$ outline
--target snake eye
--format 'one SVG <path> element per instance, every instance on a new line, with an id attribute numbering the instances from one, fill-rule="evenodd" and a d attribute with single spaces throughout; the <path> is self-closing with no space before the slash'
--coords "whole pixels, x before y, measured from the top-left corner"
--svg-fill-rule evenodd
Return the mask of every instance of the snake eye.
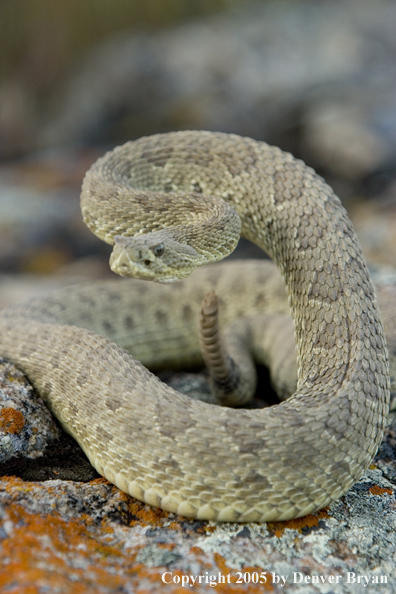
<path id="1" fill-rule="evenodd" d="M 155 246 L 154 251 L 155 256 L 157 256 L 159 257 L 163 255 L 165 250 L 165 248 L 163 244 L 162 243 Z"/>

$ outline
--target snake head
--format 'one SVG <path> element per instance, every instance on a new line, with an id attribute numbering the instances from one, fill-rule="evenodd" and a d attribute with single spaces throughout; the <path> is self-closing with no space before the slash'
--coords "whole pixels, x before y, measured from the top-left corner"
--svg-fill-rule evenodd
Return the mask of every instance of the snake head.
<path id="1" fill-rule="evenodd" d="M 121 276 L 134 277 L 144 280 L 150 280 L 162 283 L 171 283 L 188 276 L 196 267 L 199 263 L 200 257 L 197 251 L 193 248 L 176 240 L 171 231 L 166 229 L 132 237 L 115 236 L 113 251 L 110 257 L 110 266 L 113 271 Z"/>

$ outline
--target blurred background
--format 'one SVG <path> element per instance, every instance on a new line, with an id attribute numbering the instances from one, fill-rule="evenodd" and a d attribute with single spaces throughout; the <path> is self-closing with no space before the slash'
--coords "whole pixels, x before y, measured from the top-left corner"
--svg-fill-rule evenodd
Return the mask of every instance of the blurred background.
<path id="1" fill-rule="evenodd" d="M 396 1 L 387 0 L 149 0 L 0 0 L 0 307 L 21 298 L 46 292 L 54 286 L 107 275 L 109 248 L 84 228 L 79 209 L 79 191 L 84 172 L 97 157 L 113 146 L 144 135 L 182 129 L 204 129 L 238 133 L 275 144 L 301 158 L 317 169 L 335 189 L 350 213 L 369 262 L 387 278 L 396 259 Z M 238 256 L 256 256 L 256 249 L 243 244 Z"/>

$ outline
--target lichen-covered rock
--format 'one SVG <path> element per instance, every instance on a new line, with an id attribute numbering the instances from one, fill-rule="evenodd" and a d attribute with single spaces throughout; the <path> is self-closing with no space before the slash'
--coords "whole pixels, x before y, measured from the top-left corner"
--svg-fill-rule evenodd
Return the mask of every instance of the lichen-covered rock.
<path id="1" fill-rule="evenodd" d="M 5 462 L 16 456 L 22 456 L 33 459 L 42 456 L 49 445 L 60 437 L 60 431 L 53 419 L 51 414 L 41 399 L 35 392 L 22 373 L 14 366 L 1 359 L 0 361 L 0 464 Z"/>
<path id="2" fill-rule="evenodd" d="M 219 524 L 185 519 L 141 504 L 103 479 L 97 479 L 85 484 L 58 480 L 34 483 L 4 476 L 0 482 L 0 552 L 2 563 L 0 574 L 0 591 L 42 593 L 50 591 L 65 594 L 102 594 L 146 592 L 183 592 L 182 586 L 198 593 L 207 592 L 211 586 L 218 592 L 252 593 L 271 592 L 354 594 L 360 592 L 392 594 L 396 587 L 395 555 L 396 547 L 395 485 L 374 464 L 364 478 L 345 496 L 317 514 L 296 520 L 263 524 Z"/>
<path id="3" fill-rule="evenodd" d="M 84 454 L 76 442 L 62 431 L 41 399 L 35 392 L 23 374 L 12 364 L 0 358 L 0 476 L 6 474 L 12 474 L 28 480 L 44 480 L 58 477 L 67 480 L 76 480 L 87 481 L 99 476 L 89 463 Z"/>

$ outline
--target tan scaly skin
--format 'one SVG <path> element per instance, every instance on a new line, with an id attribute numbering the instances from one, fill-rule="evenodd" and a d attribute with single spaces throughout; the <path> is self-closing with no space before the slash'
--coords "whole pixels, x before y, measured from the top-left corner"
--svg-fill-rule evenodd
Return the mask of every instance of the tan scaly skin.
<path id="1" fill-rule="evenodd" d="M 314 512 L 344 494 L 363 474 L 381 442 L 388 408 L 389 384 L 387 353 L 377 302 L 360 247 L 345 210 L 328 185 L 300 160 L 264 143 L 232 135 L 204 132 L 181 132 L 144 138 L 115 149 L 97 162 L 85 176 L 82 193 L 83 218 L 93 232 L 115 246 L 111 261 L 113 270 L 168 282 L 187 275 L 199 264 L 224 258 L 236 245 L 240 233 L 266 250 L 277 264 L 285 280 L 295 325 L 299 372 L 298 389 L 289 400 L 265 410 L 245 410 L 216 407 L 190 400 L 161 383 L 130 355 L 106 338 L 78 326 L 104 325 L 110 338 L 123 321 L 124 344 L 128 345 L 127 329 L 141 328 L 137 340 L 155 364 L 180 351 L 183 359 L 189 359 L 189 338 L 197 321 L 192 304 L 204 284 L 205 292 L 214 287 L 205 281 L 212 275 L 218 296 L 225 301 L 225 318 L 231 319 L 240 307 L 249 313 L 249 305 L 240 305 L 239 285 L 245 286 L 248 303 L 251 297 L 244 265 L 240 266 L 237 285 L 228 282 L 226 272 L 198 272 L 179 289 L 176 283 L 151 299 L 148 285 L 132 308 L 128 308 L 128 281 L 63 292 L 45 303 L 11 309 L 0 317 L 0 354 L 16 362 L 27 374 L 60 422 L 77 440 L 97 470 L 124 491 L 145 502 L 186 516 L 221 521 L 255 521 L 284 520 Z M 267 297 L 256 292 L 252 298 L 257 312 Z M 109 303 L 117 321 L 109 321 Z M 140 319 L 148 321 L 140 328 Z"/>

